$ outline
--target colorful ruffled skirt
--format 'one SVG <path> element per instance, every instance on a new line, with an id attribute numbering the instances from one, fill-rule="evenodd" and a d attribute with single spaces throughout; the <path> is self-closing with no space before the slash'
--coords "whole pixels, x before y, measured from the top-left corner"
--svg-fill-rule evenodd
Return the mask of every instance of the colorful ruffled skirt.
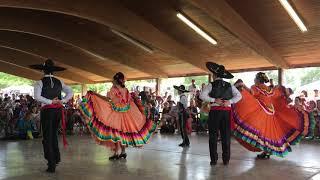
<path id="1" fill-rule="evenodd" d="M 285 156 L 289 152 L 291 151 L 291 145 L 294 145 L 300 141 L 304 136 L 308 134 L 309 126 L 310 126 L 308 114 L 303 111 L 298 111 L 287 105 L 285 99 L 281 98 L 273 98 L 274 113 L 269 112 L 256 98 L 247 91 L 242 91 L 242 100 L 237 103 L 234 107 L 233 114 L 233 118 L 235 125 L 234 134 L 239 143 L 249 150 L 256 152 L 263 151 L 281 157 Z"/>
<path id="2" fill-rule="evenodd" d="M 85 117 L 86 117 L 87 125 L 92 134 L 92 136 L 98 144 L 103 145 L 112 149 L 115 149 L 117 144 L 124 146 L 140 147 L 147 143 L 156 129 L 156 124 L 152 121 L 145 118 L 143 106 L 137 97 L 126 106 L 119 106 L 107 101 L 104 97 L 92 92 L 88 92 L 85 98 L 85 102 L 80 105 L 80 109 Z"/>

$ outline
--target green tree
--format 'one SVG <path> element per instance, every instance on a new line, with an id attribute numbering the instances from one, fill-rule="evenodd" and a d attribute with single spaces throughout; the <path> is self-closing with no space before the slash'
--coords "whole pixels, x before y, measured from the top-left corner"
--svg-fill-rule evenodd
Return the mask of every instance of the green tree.
<path id="1" fill-rule="evenodd" d="M 301 86 L 311 83 L 315 81 L 316 81 L 320 80 L 320 68 L 313 68 L 309 70 L 305 70 L 305 71 L 302 76 L 301 79 Z"/>
<path id="2" fill-rule="evenodd" d="M 76 94 L 81 93 L 82 89 L 81 85 L 71 85 L 71 89 L 72 88 L 74 94 Z"/>
<path id="3" fill-rule="evenodd" d="M 184 80 L 184 85 L 186 86 L 191 85 L 192 82 L 191 82 L 193 78 L 195 81 L 196 86 L 201 87 L 202 83 L 203 83 L 207 84 L 208 82 L 208 76 L 206 75 L 204 76 L 195 76 L 185 77 Z"/>
<path id="4" fill-rule="evenodd" d="M 31 85 L 35 82 L 34 81 L 24 78 L 23 78 L 16 76 L 8 74 L 1 72 L 0 73 L 0 89 L 2 89 L 10 86 L 21 85 Z"/>

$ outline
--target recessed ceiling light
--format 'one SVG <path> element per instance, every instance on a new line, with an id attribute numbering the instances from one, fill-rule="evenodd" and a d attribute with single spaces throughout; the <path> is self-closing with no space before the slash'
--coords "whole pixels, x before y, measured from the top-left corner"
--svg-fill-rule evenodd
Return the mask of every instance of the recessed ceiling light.
<path id="1" fill-rule="evenodd" d="M 290 16 L 294 21 L 302 32 L 304 32 L 308 31 L 307 28 L 302 21 L 293 8 L 288 1 L 289 0 L 279 0 L 279 1 L 281 4 L 286 10 Z"/>
<path id="2" fill-rule="evenodd" d="M 214 39 L 209 35 L 202 30 L 197 26 L 190 20 L 185 16 L 182 14 L 178 12 L 177 15 L 177 17 L 191 28 L 204 38 L 208 41 L 214 45 L 217 45 L 217 41 Z"/>

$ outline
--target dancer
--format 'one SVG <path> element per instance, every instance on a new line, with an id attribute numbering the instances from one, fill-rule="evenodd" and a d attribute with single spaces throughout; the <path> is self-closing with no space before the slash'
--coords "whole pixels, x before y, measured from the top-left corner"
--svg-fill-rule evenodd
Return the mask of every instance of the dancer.
<path id="1" fill-rule="evenodd" d="M 241 85 L 245 87 L 242 91 L 242 100 L 237 103 L 234 107 L 234 116 L 235 127 L 234 134 L 241 145 L 251 151 L 258 152 L 263 152 L 256 157 L 259 159 L 269 159 L 271 155 L 276 155 L 282 157 L 291 151 L 291 145 L 293 145 L 300 141 L 308 132 L 309 122 L 308 116 L 306 116 L 292 107 L 288 106 L 288 95 L 290 95 L 290 90 L 280 86 L 272 88 L 264 84 L 269 82 L 269 80 L 265 73 L 260 72 L 256 74 L 255 83 L 249 90 L 243 83 Z"/>
<path id="2" fill-rule="evenodd" d="M 53 73 L 57 71 L 62 71 L 66 68 L 55 66 L 53 60 L 47 59 L 44 64 L 36 65 L 29 66 L 34 69 L 41 70 L 44 72 L 44 77 L 39 81 L 35 83 L 34 90 L 34 96 L 36 100 L 42 103 L 42 108 L 40 114 L 41 123 L 43 135 L 43 142 L 44 156 L 48 163 L 48 167 L 47 172 L 51 173 L 55 172 L 56 165 L 60 162 L 60 153 L 59 151 L 57 135 L 60 121 L 62 122 L 62 128 L 65 128 L 65 123 L 63 117 L 63 110 L 64 108 L 62 104 L 67 102 L 73 97 L 73 93 L 71 87 L 67 86 L 60 80 L 54 77 Z M 64 145 L 66 145 L 65 134 L 64 135 Z M 66 94 L 64 98 L 61 94 L 63 92 Z"/>
<path id="3" fill-rule="evenodd" d="M 213 73 L 213 81 L 201 92 L 200 98 L 204 101 L 211 103 L 211 109 L 209 115 L 208 125 L 209 131 L 209 145 L 211 162 L 209 164 L 213 166 L 217 164 L 218 156 L 217 150 L 218 132 L 219 130 L 222 139 L 223 161 L 224 165 L 228 165 L 230 158 L 230 152 L 231 130 L 230 124 L 231 112 L 231 104 L 237 103 L 241 98 L 241 94 L 236 87 L 225 81 L 221 78 L 231 79 L 234 76 L 226 70 L 224 66 L 216 64 L 217 63 L 207 62 L 206 65 L 209 70 Z"/>
<path id="4" fill-rule="evenodd" d="M 184 85 L 179 85 L 181 86 L 174 86 L 174 87 L 178 92 L 180 99 L 178 103 L 177 102 L 178 110 L 178 116 L 180 127 L 181 135 L 183 142 L 178 146 L 182 147 L 188 147 L 190 146 L 190 142 L 188 136 L 186 123 L 187 123 L 188 116 L 189 117 L 187 112 L 188 104 L 188 99 L 185 93 L 187 93 L 190 91 L 187 91 Z"/>
<path id="5" fill-rule="evenodd" d="M 80 109 L 86 118 L 88 127 L 93 137 L 98 144 L 105 146 L 113 151 L 113 155 L 108 160 L 116 160 L 127 157 L 125 150 L 127 146 L 140 147 L 147 143 L 156 128 L 156 124 L 144 115 L 144 108 L 135 93 L 130 94 L 125 85 L 125 78 L 123 73 L 119 72 L 113 76 L 113 85 L 111 89 L 107 94 L 107 97 L 99 95 L 93 92 L 88 92 L 85 98 L 86 102 L 81 105 Z"/>

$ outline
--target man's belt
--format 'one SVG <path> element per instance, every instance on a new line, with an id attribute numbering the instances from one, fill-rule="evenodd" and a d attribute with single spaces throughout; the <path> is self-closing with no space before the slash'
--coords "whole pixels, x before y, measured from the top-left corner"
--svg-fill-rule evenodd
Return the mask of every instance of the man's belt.
<path id="1" fill-rule="evenodd" d="M 67 147 L 68 144 L 66 138 L 66 126 L 65 115 L 64 106 L 60 104 L 48 104 L 50 105 L 46 105 L 41 108 L 41 110 L 50 109 L 61 109 L 61 123 L 62 131 L 63 143 L 64 147 Z"/>

